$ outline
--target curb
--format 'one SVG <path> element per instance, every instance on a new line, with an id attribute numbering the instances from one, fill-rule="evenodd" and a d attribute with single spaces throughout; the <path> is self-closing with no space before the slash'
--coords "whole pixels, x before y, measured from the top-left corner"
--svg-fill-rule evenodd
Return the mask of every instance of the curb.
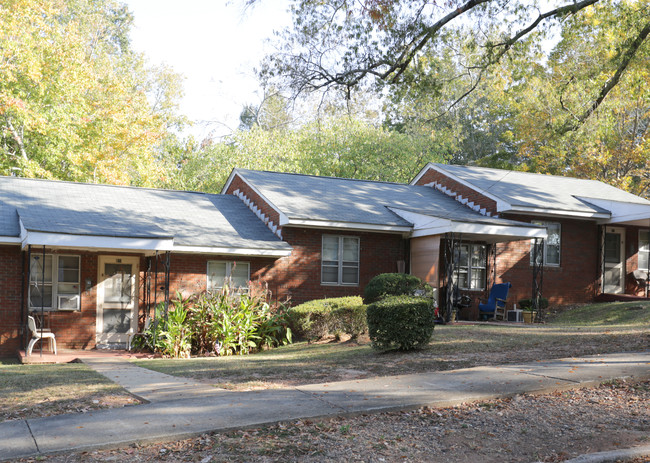
<path id="1" fill-rule="evenodd" d="M 650 445 L 645 445 L 645 446 L 609 451 L 600 452 L 582 455 L 573 459 L 567 460 L 563 463 L 610 463 L 619 461 L 622 462 L 635 458 L 644 457 L 650 457 Z M 542 462 L 534 462 L 538 463 Z"/>

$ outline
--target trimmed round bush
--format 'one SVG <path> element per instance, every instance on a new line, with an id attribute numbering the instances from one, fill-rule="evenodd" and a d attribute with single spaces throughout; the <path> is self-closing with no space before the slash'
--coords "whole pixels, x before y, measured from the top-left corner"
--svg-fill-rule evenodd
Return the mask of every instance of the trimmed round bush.
<path id="1" fill-rule="evenodd" d="M 363 304 L 362 298 L 358 296 L 313 300 L 288 309 L 287 313 L 292 331 L 300 338 L 309 340 L 322 338 L 328 335 L 338 335 L 347 332 L 353 339 L 367 330 L 366 319 L 366 308 Z"/>
<path id="2" fill-rule="evenodd" d="M 416 276 L 400 273 L 384 273 L 376 276 L 372 278 L 364 290 L 364 303 L 369 304 L 387 296 L 408 295 L 413 296 L 418 295 L 427 296 L 431 296 L 432 292 L 432 287 Z"/>
<path id="3" fill-rule="evenodd" d="M 416 349 L 427 345 L 431 338 L 435 325 L 435 318 L 433 300 L 424 297 L 402 296 L 392 296 L 375 302 L 367 307 L 367 320 L 369 336 L 372 342 L 372 346 L 377 349 L 395 349 L 404 351 Z"/>

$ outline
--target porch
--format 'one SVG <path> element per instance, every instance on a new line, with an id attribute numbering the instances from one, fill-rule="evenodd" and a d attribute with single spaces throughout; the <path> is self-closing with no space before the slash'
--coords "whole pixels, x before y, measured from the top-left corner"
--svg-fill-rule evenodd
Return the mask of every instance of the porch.
<path id="1" fill-rule="evenodd" d="M 97 349 L 59 349 L 56 355 L 48 349 L 44 347 L 42 353 L 39 346 L 34 349 L 31 356 L 27 356 L 25 350 L 20 350 L 17 355 L 19 362 L 23 364 L 60 364 L 77 362 L 82 359 L 93 358 L 111 358 L 127 360 L 138 359 L 154 358 L 154 355 L 149 353 L 136 353 L 123 350 Z"/>

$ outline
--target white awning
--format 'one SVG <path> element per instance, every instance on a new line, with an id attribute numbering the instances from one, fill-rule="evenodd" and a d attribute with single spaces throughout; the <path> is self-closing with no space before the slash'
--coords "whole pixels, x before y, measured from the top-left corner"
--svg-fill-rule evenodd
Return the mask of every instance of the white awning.
<path id="1" fill-rule="evenodd" d="M 480 241 L 491 243 L 526 240 L 537 238 L 547 238 L 546 227 L 508 220 L 485 218 L 485 220 L 471 222 L 428 215 L 391 208 L 392 211 L 414 224 L 412 237 L 439 235 L 447 233 L 455 233 L 462 234 L 463 239 Z"/>

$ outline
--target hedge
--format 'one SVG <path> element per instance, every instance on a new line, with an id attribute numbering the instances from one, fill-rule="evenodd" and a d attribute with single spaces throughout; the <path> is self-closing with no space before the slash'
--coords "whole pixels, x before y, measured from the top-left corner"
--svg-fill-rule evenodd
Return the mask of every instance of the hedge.
<path id="1" fill-rule="evenodd" d="M 363 303 L 362 298 L 358 296 L 313 300 L 290 308 L 287 313 L 292 332 L 300 338 L 309 340 L 320 339 L 328 335 L 340 336 L 343 332 L 354 338 L 367 331 L 366 314 L 366 307 Z"/>
<path id="2" fill-rule="evenodd" d="M 429 296 L 432 294 L 432 287 L 416 276 L 400 273 L 384 273 L 376 276 L 372 278 L 364 290 L 364 301 L 368 304 L 387 296 L 408 295 L 413 296 L 419 294 Z"/>
<path id="3" fill-rule="evenodd" d="M 404 351 L 426 346 L 430 340 L 435 326 L 435 311 L 432 300 L 424 297 L 402 296 L 391 296 L 369 305 L 367 311 L 368 332 L 374 348 L 381 349 L 396 349 Z"/>

